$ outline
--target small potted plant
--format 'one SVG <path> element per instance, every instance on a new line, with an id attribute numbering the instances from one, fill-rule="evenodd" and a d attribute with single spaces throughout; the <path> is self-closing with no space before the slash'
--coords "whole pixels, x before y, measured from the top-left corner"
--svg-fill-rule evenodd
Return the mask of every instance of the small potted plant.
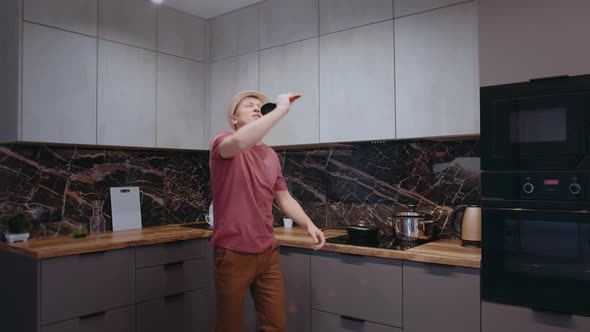
<path id="1" fill-rule="evenodd" d="M 5 236 L 7 242 L 12 243 L 18 241 L 26 241 L 29 237 L 29 232 L 32 227 L 32 222 L 31 217 L 26 214 L 22 212 L 17 212 L 2 222 L 8 227 Z"/>

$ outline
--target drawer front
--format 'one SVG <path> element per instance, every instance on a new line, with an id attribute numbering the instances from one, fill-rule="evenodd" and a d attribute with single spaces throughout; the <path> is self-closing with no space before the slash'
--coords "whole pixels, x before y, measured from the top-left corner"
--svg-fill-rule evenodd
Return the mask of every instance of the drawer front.
<path id="1" fill-rule="evenodd" d="M 214 300 L 212 294 L 211 288 L 205 288 L 194 291 L 191 291 L 178 296 L 172 296 L 142 303 L 137 304 L 137 319 L 138 331 L 145 332 L 156 332 L 167 331 L 182 332 L 213 331 L 214 313 Z"/>
<path id="2" fill-rule="evenodd" d="M 590 331 L 590 317 L 581 316 L 542 311 L 537 311 L 530 308 L 494 303 L 482 301 L 482 332 L 495 332 L 497 331 L 510 332 L 533 331 L 538 332 L 585 332 Z"/>
<path id="3" fill-rule="evenodd" d="M 205 257 L 207 252 L 207 247 L 208 243 L 207 239 L 198 239 L 194 240 L 179 241 L 155 245 L 144 246 L 136 249 L 136 267 L 141 268 L 172 263 Z"/>
<path id="4" fill-rule="evenodd" d="M 185 261 L 140 269 L 136 270 L 136 301 L 141 302 L 184 292 L 208 286 L 211 278 L 211 271 L 208 260 L 202 258 L 198 259 Z"/>
<path id="5" fill-rule="evenodd" d="M 348 316 L 382 324 L 400 327 L 402 326 L 402 268 L 401 261 L 390 259 L 381 259 L 373 257 L 343 255 L 337 253 L 319 252 L 311 256 L 311 308 L 331 313 Z"/>
<path id="6" fill-rule="evenodd" d="M 132 304 L 134 303 L 135 285 L 135 273 L 133 249 L 125 249 L 47 259 L 41 262 L 41 321 L 43 325 L 74 318 Z"/>
<path id="7" fill-rule="evenodd" d="M 41 332 L 101 332 L 105 331 L 114 332 L 128 332 L 135 331 L 135 306 L 128 306 L 121 308 L 115 309 L 93 315 L 82 317 L 44 326 L 41 328 Z"/>
<path id="8" fill-rule="evenodd" d="M 324 332 L 328 331 L 333 332 L 353 332 L 351 331 L 360 332 L 402 332 L 402 330 L 398 328 L 390 326 L 355 319 L 351 319 L 347 317 L 314 310 L 313 309 L 311 315 L 312 323 L 311 332 Z"/>

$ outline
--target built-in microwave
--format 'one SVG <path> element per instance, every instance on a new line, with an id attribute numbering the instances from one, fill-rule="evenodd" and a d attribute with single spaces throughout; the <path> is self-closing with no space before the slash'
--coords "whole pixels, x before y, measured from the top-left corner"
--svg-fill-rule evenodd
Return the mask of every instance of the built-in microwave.
<path id="1" fill-rule="evenodd" d="M 590 75 L 568 77 L 568 76 L 481 88 L 481 156 L 482 169 L 490 171 L 508 171 L 579 170 L 590 169 Z"/>

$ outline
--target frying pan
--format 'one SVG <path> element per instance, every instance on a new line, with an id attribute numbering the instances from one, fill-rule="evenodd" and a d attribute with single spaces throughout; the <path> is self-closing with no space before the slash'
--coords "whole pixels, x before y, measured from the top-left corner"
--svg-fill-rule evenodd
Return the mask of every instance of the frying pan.
<path id="1" fill-rule="evenodd" d="M 275 109 L 277 105 L 274 103 L 269 102 L 269 103 L 264 104 L 261 108 L 261 114 L 264 115 L 265 115 Z M 301 95 L 299 94 L 293 94 L 289 99 L 291 103 L 297 99 L 301 97 Z"/>

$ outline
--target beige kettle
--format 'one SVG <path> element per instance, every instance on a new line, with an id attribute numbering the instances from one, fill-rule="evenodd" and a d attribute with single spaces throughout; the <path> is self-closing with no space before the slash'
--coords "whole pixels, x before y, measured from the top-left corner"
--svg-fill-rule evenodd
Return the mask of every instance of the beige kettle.
<path id="1" fill-rule="evenodd" d="M 450 220 L 452 224 L 453 232 L 461 238 L 461 246 L 466 247 L 481 248 L 481 207 L 462 205 L 455 208 L 451 215 Z M 461 220 L 457 222 L 457 214 L 464 210 L 463 216 Z"/>

